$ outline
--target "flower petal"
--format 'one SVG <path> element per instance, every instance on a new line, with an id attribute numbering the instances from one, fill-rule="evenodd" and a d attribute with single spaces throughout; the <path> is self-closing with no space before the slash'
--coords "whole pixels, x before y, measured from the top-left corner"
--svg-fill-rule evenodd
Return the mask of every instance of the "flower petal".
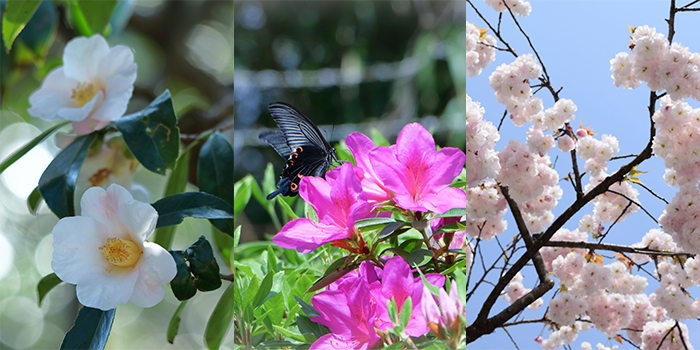
<path id="1" fill-rule="evenodd" d="M 410 168 L 413 166 L 419 167 L 419 164 L 425 164 L 425 158 L 430 157 L 436 153 L 435 148 L 435 143 L 433 137 L 427 129 L 418 123 L 412 123 L 405 126 L 400 133 L 396 142 L 396 156 L 399 161 Z"/>
<path id="2" fill-rule="evenodd" d="M 62 108 L 57 111 L 57 114 L 60 119 L 69 120 L 69 121 L 78 122 L 82 121 L 89 117 L 96 105 L 100 105 L 104 100 L 104 94 L 100 89 L 91 100 L 81 107 L 77 107 L 73 106 L 66 108 Z"/>
<path id="3" fill-rule="evenodd" d="M 104 258 L 99 248 L 107 241 L 107 231 L 103 224 L 91 218 L 78 216 L 62 218 L 53 228 L 52 232 L 54 240 L 53 244 L 54 248 L 51 265 L 53 270 L 59 278 L 65 282 L 75 284 L 80 280 L 83 275 L 94 267 L 101 269 L 107 268 L 111 265 Z"/>
<path id="4" fill-rule="evenodd" d="M 126 303 L 131 297 L 134 287 L 139 275 L 139 270 L 130 268 L 120 268 L 115 266 L 110 270 L 103 269 L 89 273 L 85 273 L 78 282 L 76 288 L 76 292 L 78 299 L 83 305 L 99 309 L 104 311 L 116 308 L 119 304 Z"/>
<path id="5" fill-rule="evenodd" d="M 156 243 L 144 242 L 143 253 L 138 267 L 140 271 L 133 293 L 129 301 L 133 304 L 140 307 L 152 307 L 161 301 L 165 294 L 165 288 L 162 286 L 172 281 L 176 274 L 176 266 L 173 257 L 162 247 Z"/>
<path id="6" fill-rule="evenodd" d="M 91 82 L 94 77 L 98 76 L 99 68 L 99 64 L 102 59 L 110 54 L 110 49 L 108 44 L 104 38 L 100 35 L 96 34 L 89 38 L 79 37 L 71 40 L 65 45 L 63 56 L 63 65 L 66 76 L 81 82 Z"/>
<path id="7" fill-rule="evenodd" d="M 295 249 L 301 253 L 307 253 L 312 251 L 324 244 L 339 239 L 348 238 L 346 231 L 338 228 L 339 227 L 321 224 L 317 224 L 311 220 L 304 218 L 300 218 L 289 222 L 284 226 L 280 232 L 273 237 L 273 242 L 281 247 L 291 249 Z"/>
<path id="8" fill-rule="evenodd" d="M 302 198 L 314 208 L 319 218 L 324 217 L 329 210 L 332 210 L 333 205 L 330 199 L 330 195 L 331 187 L 329 183 L 320 177 L 306 176 L 301 179 L 299 193 Z M 328 173 L 334 172 L 335 169 L 330 172 Z"/>
<path id="9" fill-rule="evenodd" d="M 58 67 L 48 73 L 42 82 L 41 87 L 33 92 L 29 97 L 29 103 L 31 107 L 26 110 L 31 116 L 47 120 L 56 120 L 60 119 L 57 114 L 59 109 L 66 108 L 74 106 L 71 99 L 72 89 L 79 84 L 79 82 L 69 78 L 64 75 L 63 67 Z"/>
<path id="10" fill-rule="evenodd" d="M 132 199 L 131 201 L 119 203 L 118 212 L 118 218 L 122 225 L 128 231 L 135 242 L 144 242 L 154 232 L 158 217 L 158 213 L 150 204 L 137 201 Z M 109 187 L 111 188 L 118 185 L 113 184 Z"/>
<path id="11" fill-rule="evenodd" d="M 434 162 L 428 170 L 426 182 L 425 186 L 437 190 L 449 186 L 452 182 L 460 173 L 465 166 L 466 158 L 465 154 L 459 149 L 450 147 L 446 147 L 437 152 Z"/>

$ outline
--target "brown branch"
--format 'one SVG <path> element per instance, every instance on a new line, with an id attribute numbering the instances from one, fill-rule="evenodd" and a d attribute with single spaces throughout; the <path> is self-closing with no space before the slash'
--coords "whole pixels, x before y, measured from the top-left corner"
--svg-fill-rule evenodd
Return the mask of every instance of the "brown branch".
<path id="1" fill-rule="evenodd" d="M 682 252 L 670 252 L 662 251 L 646 248 L 638 248 L 630 246 L 613 244 L 589 242 L 573 241 L 549 241 L 542 244 L 544 245 L 542 246 L 551 247 L 576 248 L 594 250 L 605 250 L 623 253 L 628 253 L 661 256 L 695 256 L 693 254 Z"/>

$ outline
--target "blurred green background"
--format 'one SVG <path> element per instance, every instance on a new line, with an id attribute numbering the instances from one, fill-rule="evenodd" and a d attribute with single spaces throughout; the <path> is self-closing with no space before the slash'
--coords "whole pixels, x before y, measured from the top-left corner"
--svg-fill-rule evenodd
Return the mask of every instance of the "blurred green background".
<path id="1" fill-rule="evenodd" d="M 233 47 L 234 7 L 232 1 L 198 1 L 129 0 L 117 2 L 104 35 L 111 46 L 122 44 L 132 48 L 138 68 L 138 75 L 127 113 L 139 111 L 166 89 L 170 90 L 185 145 L 199 133 L 208 129 L 224 127 L 233 123 Z M 25 199 L 37 185 L 39 177 L 58 150 L 52 136 L 0 175 L 0 349 L 55 349 L 59 347 L 64 334 L 71 326 L 80 306 L 75 298 L 75 286 L 61 284 L 48 294 L 41 306 L 37 305 L 36 284 L 45 275 L 51 273 L 52 238 L 50 232 L 58 219 L 43 205 L 36 216 L 29 214 Z M 63 48 L 70 39 L 85 34 L 76 23 L 68 0 L 45 0 L 15 42 L 10 53 L 0 48 L 0 160 L 55 123 L 33 118 L 26 113 L 28 98 L 48 72 L 61 64 Z M 184 309 L 180 332 L 173 345 L 167 344 L 165 332 L 169 321 L 179 303 L 166 286 L 167 291 L 164 301 L 153 308 L 142 309 L 126 303 L 118 307 L 107 349 L 204 348 L 203 335 L 206 322 L 223 290 L 198 294 Z M 172 249 L 185 249 L 202 234 L 214 243 L 210 222 L 203 220 L 187 219 L 176 231 Z M 135 181 L 144 185 L 150 192 L 151 202 L 161 198 L 167 178 L 140 168 L 135 175 Z M 222 273 L 230 273 L 231 261 L 226 261 L 214 248 Z M 222 349 L 233 348 L 232 328 L 222 344 Z M 222 134 L 232 142 L 234 132 L 230 130 Z M 108 1 L 100 1 L 100 6 L 107 6 Z M 190 157 L 192 164 L 196 164 L 196 157 Z M 195 186 L 189 185 L 187 190 L 196 190 Z M 189 182 L 194 182 L 193 171 Z"/>
<path id="2" fill-rule="evenodd" d="M 379 133 L 393 144 L 401 129 L 408 123 L 419 122 L 432 132 L 438 145 L 465 148 L 465 15 L 465 1 L 236 1 L 234 5 L 236 19 L 235 38 L 234 179 L 238 180 L 249 173 L 261 182 L 267 163 L 273 163 L 276 183 L 285 161 L 268 145 L 257 140 L 261 130 L 277 128 L 267 109 L 268 102 L 283 101 L 292 104 L 317 124 L 331 144 L 339 150 L 338 142 L 356 131 L 371 135 Z M 270 216 L 261 203 L 252 200 L 235 224 L 242 225 L 241 241 L 261 239 L 267 234 L 275 234 L 279 228 L 272 224 Z"/>

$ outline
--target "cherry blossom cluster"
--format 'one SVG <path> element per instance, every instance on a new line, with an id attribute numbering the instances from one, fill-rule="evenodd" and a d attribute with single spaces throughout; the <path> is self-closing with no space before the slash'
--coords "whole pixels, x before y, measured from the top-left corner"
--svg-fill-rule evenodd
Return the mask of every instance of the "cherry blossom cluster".
<path id="1" fill-rule="evenodd" d="M 634 28 L 630 46 L 632 50 L 631 56 L 627 53 L 618 53 L 615 58 L 610 61 L 612 74 L 615 86 L 621 86 L 628 89 L 637 88 L 643 80 L 651 90 L 660 91 L 665 90 L 672 100 L 683 100 L 689 97 L 700 101 L 700 53 L 691 53 L 689 49 L 678 43 L 669 44 L 668 40 L 661 33 L 657 33 L 655 28 L 646 25 Z"/>
<path id="2" fill-rule="evenodd" d="M 639 194 L 637 189 L 633 187 L 630 181 L 620 181 L 622 182 L 613 183 L 606 192 L 595 197 L 591 202 L 595 204 L 594 211 L 594 217 L 602 222 L 607 222 L 622 221 L 640 208 L 635 203 Z M 591 182 L 585 186 L 585 191 L 588 192 L 604 180 L 608 176 L 604 171 L 595 176 L 591 177 Z"/>
<path id="3" fill-rule="evenodd" d="M 658 131 L 653 140 L 653 150 L 655 155 L 662 158 L 667 169 L 663 179 L 670 186 L 680 187 L 685 184 L 697 183 L 700 179 L 700 140 L 697 136 L 700 131 L 700 109 L 694 109 L 686 103 L 680 102 L 674 102 L 666 96 L 660 100 L 660 108 L 654 113 L 653 118 Z"/>
<path id="4" fill-rule="evenodd" d="M 561 326 L 555 331 L 551 333 L 548 339 L 543 339 L 539 337 L 535 340 L 545 349 L 554 349 L 559 348 L 567 344 L 571 344 L 577 337 L 578 333 L 591 329 L 593 325 L 587 322 L 578 321 L 572 326 Z"/>
<path id="5" fill-rule="evenodd" d="M 600 343 L 598 343 L 597 346 L 597 350 L 618 350 L 619 346 L 617 345 L 615 345 L 611 347 L 607 347 Z M 582 342 L 581 345 L 581 349 L 584 350 L 592 350 L 592 347 L 590 343 L 586 342 Z"/>
<path id="6" fill-rule="evenodd" d="M 480 186 L 466 188 L 466 195 L 467 199 L 466 204 L 467 215 L 466 220 L 466 232 L 473 238 L 479 237 L 485 240 L 489 240 L 501 233 L 507 228 L 507 223 L 504 219 L 507 207 L 507 203 L 498 186 L 494 180 L 490 180 Z"/>
<path id="7" fill-rule="evenodd" d="M 560 247 L 543 247 L 540 251 L 541 256 L 548 271 L 552 271 L 552 263 L 558 256 L 565 256 L 570 252 L 575 252 L 582 254 L 586 251 L 583 249 L 576 249 Z M 587 233 L 577 229 L 571 230 L 565 228 L 561 228 L 551 238 L 552 241 L 567 241 L 576 242 L 574 241 L 586 242 L 588 237 Z"/>
<path id="8" fill-rule="evenodd" d="M 466 24 L 466 63 L 467 75 L 470 77 L 474 77 L 480 74 L 482 70 L 495 60 L 495 48 L 497 43 L 496 39 L 492 36 L 481 32 L 477 26 L 467 21 Z"/>
<path id="9" fill-rule="evenodd" d="M 513 13 L 521 17 L 527 17 L 530 13 L 532 8 L 530 3 L 526 1 L 518 0 L 485 0 L 485 3 L 496 11 L 501 12 L 507 11 L 506 4 Z"/>
<path id="10" fill-rule="evenodd" d="M 500 164 L 498 158 L 498 154 L 494 149 L 496 143 L 500 138 L 498 131 L 494 125 L 489 121 L 482 120 L 484 109 L 480 107 L 480 103 L 472 100 L 469 95 L 466 95 L 466 113 L 467 117 L 466 128 L 466 172 L 467 186 L 471 187 L 479 184 L 488 178 L 494 179 L 500 170 Z"/>
<path id="11" fill-rule="evenodd" d="M 575 118 L 574 114 L 578 108 L 571 99 L 559 99 L 553 106 L 549 108 L 542 114 L 538 114 L 533 117 L 532 121 L 535 125 L 540 126 L 544 129 L 554 131 L 564 127 L 564 124 L 571 121 Z"/>
<path id="12" fill-rule="evenodd" d="M 689 335 L 687 326 L 683 323 L 679 323 L 681 333 L 675 326 L 675 321 L 671 320 L 667 320 L 665 321 L 647 322 L 644 326 L 642 334 L 642 344 L 641 349 L 646 350 L 658 349 L 671 350 L 692 350 L 693 347 L 689 340 Z M 668 330 L 672 330 L 670 335 Z M 661 347 L 662 340 L 664 345 Z"/>
<path id="13" fill-rule="evenodd" d="M 542 69 L 535 59 L 531 54 L 526 54 L 519 57 L 509 65 L 503 64 L 494 71 L 489 78 L 489 84 L 495 92 L 497 101 L 506 106 L 507 110 L 511 115 L 511 119 L 516 126 L 521 126 L 532 117 L 542 112 L 543 108 L 542 100 L 532 95 L 532 91 L 529 84 L 529 80 L 536 79 L 540 76 Z"/>
<path id="14" fill-rule="evenodd" d="M 677 245 L 672 236 L 659 229 L 652 229 L 646 233 L 641 242 L 633 244 L 632 247 L 639 248 L 645 248 L 665 252 L 680 252 L 680 249 Z M 630 256 L 634 261 L 641 262 L 650 261 L 651 257 L 645 254 L 631 254 Z"/>
<path id="15" fill-rule="evenodd" d="M 609 135 L 602 135 L 600 140 L 590 137 L 579 138 L 578 142 L 576 142 L 576 149 L 577 153 L 585 162 L 584 169 L 593 176 L 597 176 L 602 172 L 608 170 L 608 162 L 615 154 L 619 152 L 619 145 L 616 137 Z"/>
<path id="16" fill-rule="evenodd" d="M 556 171 L 550 167 L 551 162 L 548 155 L 541 156 L 537 154 L 532 153 L 528 147 L 517 140 L 510 140 L 508 145 L 499 153 L 499 158 L 501 170 L 497 177 L 497 181 L 509 187 L 511 197 L 517 202 L 524 203 L 536 198 L 543 194 L 548 187 L 554 187 L 558 181 L 558 175 Z"/>
<path id="17" fill-rule="evenodd" d="M 510 304 L 511 304 L 531 291 L 529 288 L 525 288 L 522 282 L 524 276 L 520 273 L 517 273 L 512 279 L 507 286 L 505 293 L 501 296 Z M 543 303 L 543 299 L 539 298 L 532 303 L 527 307 L 533 310 L 537 310 Z"/>
<path id="18" fill-rule="evenodd" d="M 675 320 L 692 319 L 700 316 L 700 303 L 684 293 L 684 289 L 692 287 L 694 282 L 681 265 L 676 263 L 671 263 L 667 261 L 661 261 L 657 267 L 657 275 L 661 277 L 660 286 L 651 294 L 649 299 L 653 305 L 665 309 L 668 317 Z"/>
<path id="19" fill-rule="evenodd" d="M 659 223 L 663 230 L 672 236 L 674 240 L 683 251 L 693 254 L 700 254 L 700 195 L 696 184 L 682 185 L 671 202 L 666 207 L 659 219 Z"/>

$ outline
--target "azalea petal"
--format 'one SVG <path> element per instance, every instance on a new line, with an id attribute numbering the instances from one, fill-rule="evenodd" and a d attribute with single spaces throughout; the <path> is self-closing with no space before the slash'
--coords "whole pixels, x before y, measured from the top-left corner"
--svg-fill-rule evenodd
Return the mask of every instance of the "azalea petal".
<path id="1" fill-rule="evenodd" d="M 405 126 L 400 133 L 396 142 L 396 158 L 410 169 L 414 166 L 419 168 L 422 164 L 426 165 L 425 161 L 436 153 L 435 143 L 433 137 L 427 129 L 418 123 L 412 123 Z M 433 166 L 430 162 L 427 166 Z"/>
<path id="2" fill-rule="evenodd" d="M 301 253 L 307 253 L 312 251 L 324 244 L 339 239 L 348 238 L 347 232 L 335 226 L 317 224 L 311 220 L 304 218 L 300 218 L 289 222 L 284 226 L 280 232 L 273 237 L 273 242 L 283 248 L 295 249 Z"/>
<path id="3" fill-rule="evenodd" d="M 370 161 L 377 176 L 381 181 L 385 187 L 396 193 L 410 194 L 409 189 L 412 187 L 411 180 L 403 164 L 400 163 L 390 148 L 382 146 L 372 151 L 369 156 L 370 157 Z"/>
<path id="4" fill-rule="evenodd" d="M 143 253 L 138 264 L 140 272 L 132 295 L 129 301 L 133 304 L 140 307 L 152 307 L 161 301 L 165 294 L 165 288 L 162 286 L 172 281 L 176 274 L 176 266 L 173 257 L 164 248 L 157 244 L 149 242 L 144 242 Z"/>
<path id="5" fill-rule="evenodd" d="M 330 349 L 337 350 L 364 350 L 368 349 L 369 345 L 358 340 L 350 339 L 352 340 L 347 340 L 339 336 L 332 333 L 329 333 L 319 338 L 310 346 L 309 350 L 326 350 Z"/>
<path id="6" fill-rule="evenodd" d="M 139 275 L 139 270 L 130 268 L 120 268 L 115 266 L 110 270 L 91 271 L 93 273 L 85 273 L 78 282 L 76 288 L 76 293 L 79 301 L 84 305 L 106 311 L 115 308 L 120 304 L 128 302 L 134 290 L 134 287 Z"/>
<path id="7" fill-rule="evenodd" d="M 384 270 L 382 278 L 382 294 L 390 301 L 392 297 L 396 299 L 397 304 L 400 308 L 408 297 L 412 295 L 415 283 L 407 263 L 400 256 L 395 256 L 387 261 L 384 267 Z"/>
<path id="8" fill-rule="evenodd" d="M 445 187 L 449 186 L 452 182 L 460 173 L 465 166 L 466 158 L 465 154 L 460 150 L 456 148 L 446 147 L 437 152 L 433 165 L 428 169 L 426 182 L 424 186 L 431 188 L 431 191 L 436 191 Z"/>
<path id="9" fill-rule="evenodd" d="M 367 173 L 371 175 L 373 172 L 369 157 L 369 153 L 377 147 L 373 141 L 367 136 L 358 132 L 354 132 L 345 139 L 346 145 L 353 155 L 356 165 Z"/>
<path id="10" fill-rule="evenodd" d="M 459 188 L 448 187 L 422 200 L 422 205 L 430 211 L 440 215 L 451 209 L 458 208 L 464 208 L 466 205 L 466 196 L 465 191 Z"/>
<path id="11" fill-rule="evenodd" d="M 427 322 L 438 324 L 442 323 L 440 311 L 436 302 L 434 296 L 427 287 L 423 287 L 423 293 L 421 303 L 421 309 L 424 316 Z"/>
<path id="12" fill-rule="evenodd" d="M 340 168 L 340 174 L 337 179 L 333 184 L 329 195 L 332 202 L 332 211 L 322 217 L 319 214 L 320 221 L 329 224 L 335 224 L 341 227 L 346 228 L 354 225 L 355 218 L 351 218 L 351 214 L 369 215 L 370 209 L 366 207 L 366 197 L 362 195 L 362 190 L 361 183 L 354 171 L 354 166 L 346 161 Z M 331 217 L 334 220 L 326 220 Z M 364 218 L 368 216 L 363 216 L 359 218 Z M 349 218 L 351 222 L 348 224 Z"/>
<path id="13" fill-rule="evenodd" d="M 93 78 L 98 76 L 99 68 L 99 64 L 102 59 L 110 54 L 110 49 L 108 44 L 102 36 L 97 34 L 88 38 L 82 37 L 75 38 L 67 43 L 64 49 L 63 56 L 63 65 L 66 76 L 81 82 L 91 82 Z"/>
<path id="14" fill-rule="evenodd" d="M 82 121 L 89 117 L 95 106 L 101 104 L 104 99 L 104 93 L 99 90 L 91 100 L 81 107 L 77 107 L 73 106 L 59 109 L 57 112 L 58 117 L 61 119 L 77 122 Z"/>
<path id="15" fill-rule="evenodd" d="M 60 279 L 68 283 L 76 284 L 86 272 L 95 267 L 102 269 L 107 268 L 112 265 L 107 262 L 99 249 L 107 240 L 107 231 L 103 224 L 91 218 L 78 216 L 62 218 L 55 226 L 52 231 L 54 240 L 53 245 L 54 249 L 51 264 L 53 270 Z"/>
<path id="16" fill-rule="evenodd" d="M 331 186 L 321 177 L 307 176 L 301 179 L 300 184 L 299 193 L 302 198 L 314 208 L 319 218 L 326 216 L 327 212 L 333 208 L 333 205 L 329 197 L 330 197 Z"/>

